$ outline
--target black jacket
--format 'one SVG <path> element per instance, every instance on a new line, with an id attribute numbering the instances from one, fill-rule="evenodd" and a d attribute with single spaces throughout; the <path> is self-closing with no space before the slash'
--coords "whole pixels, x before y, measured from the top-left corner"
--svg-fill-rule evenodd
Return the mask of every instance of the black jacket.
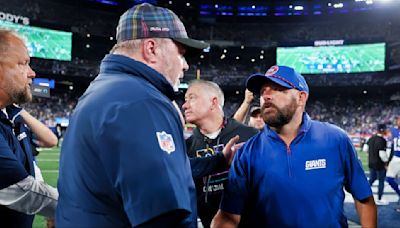
<path id="1" fill-rule="evenodd" d="M 379 152 L 381 150 L 386 150 L 386 140 L 380 135 L 375 134 L 367 142 L 369 148 L 368 151 L 368 155 L 369 163 L 368 161 L 369 168 L 377 170 L 384 170 L 385 168 L 385 163 L 380 159 Z"/>
<path id="2" fill-rule="evenodd" d="M 186 140 L 186 142 L 192 170 L 192 174 L 196 185 L 198 214 L 202 221 L 204 227 L 209 227 L 212 219 L 218 210 L 224 186 L 228 176 L 228 172 L 229 168 L 222 153 L 223 146 L 232 138 L 237 135 L 241 136 L 239 142 L 244 142 L 259 132 L 258 130 L 240 123 L 233 119 L 229 118 L 224 120 L 223 128 L 216 139 L 210 139 L 205 136 L 196 127 L 193 131 L 193 135 Z"/>

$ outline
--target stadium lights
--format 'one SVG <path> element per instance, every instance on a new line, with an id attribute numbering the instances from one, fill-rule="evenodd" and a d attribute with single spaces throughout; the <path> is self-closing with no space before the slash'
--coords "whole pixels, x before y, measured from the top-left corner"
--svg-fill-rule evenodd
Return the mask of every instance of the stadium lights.
<path id="1" fill-rule="evenodd" d="M 174 3 L 171 1 L 167 2 L 171 5 Z"/>
<path id="2" fill-rule="evenodd" d="M 216 3 L 214 7 L 217 8 L 220 6 L 217 4 Z"/>
<path id="3" fill-rule="evenodd" d="M 251 59 L 251 62 L 255 62 L 255 59 Z"/>
<path id="4" fill-rule="evenodd" d="M 343 6 L 343 3 L 336 3 L 338 4 L 334 4 L 333 7 L 336 8 L 343 8 L 344 4 Z"/>
<path id="5" fill-rule="evenodd" d="M 255 5 L 251 5 L 253 6 L 250 8 L 255 9 L 256 8 Z"/>
<path id="6" fill-rule="evenodd" d="M 112 41 L 113 39 L 114 41 L 114 37 L 111 36 L 109 39 Z"/>
<path id="7" fill-rule="evenodd" d="M 300 11 L 304 9 L 304 7 L 302 6 L 296 6 L 295 5 L 294 10 Z"/>
<path id="8" fill-rule="evenodd" d="M 200 55 L 200 58 L 203 59 L 204 59 L 204 55 Z"/>
<path id="9" fill-rule="evenodd" d="M 227 53 L 227 50 L 225 49 L 224 48 L 223 53 Z"/>
<path id="10" fill-rule="evenodd" d="M 241 58 L 238 56 L 236 56 L 236 60 L 239 60 Z"/>
<path id="11" fill-rule="evenodd" d="M 244 49 L 244 45 L 240 45 L 242 46 L 239 48 Z"/>
<path id="12" fill-rule="evenodd" d="M 259 55 L 261 56 L 259 57 L 261 60 L 265 58 L 264 57 L 263 55 Z"/>
<path id="13" fill-rule="evenodd" d="M 190 3 L 188 1 L 186 4 L 187 7 L 190 7 Z"/>
<path id="14" fill-rule="evenodd" d="M 226 57 L 225 53 L 224 55 L 223 53 L 220 57 L 221 60 L 225 59 Z"/>

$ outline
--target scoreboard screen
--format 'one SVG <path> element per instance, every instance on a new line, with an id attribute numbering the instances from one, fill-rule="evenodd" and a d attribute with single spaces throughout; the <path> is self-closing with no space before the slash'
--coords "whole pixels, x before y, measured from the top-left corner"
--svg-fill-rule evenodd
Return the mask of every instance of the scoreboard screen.
<path id="1" fill-rule="evenodd" d="M 25 39 L 28 50 L 31 57 L 35 57 L 39 58 L 60 60 L 71 61 L 72 37 L 72 33 L 63 31 L 49 29 L 36 27 L 25 25 L 17 24 L 6 21 L 0 20 L 0 28 L 4 28 L 16 31 L 17 33 Z"/>
<path id="2" fill-rule="evenodd" d="M 310 46 L 288 47 L 277 47 L 277 65 L 284 65 L 292 67 L 302 74 L 316 74 L 339 73 L 354 73 L 385 71 L 385 43 L 376 43 L 372 44 L 358 44 L 335 46 Z"/>

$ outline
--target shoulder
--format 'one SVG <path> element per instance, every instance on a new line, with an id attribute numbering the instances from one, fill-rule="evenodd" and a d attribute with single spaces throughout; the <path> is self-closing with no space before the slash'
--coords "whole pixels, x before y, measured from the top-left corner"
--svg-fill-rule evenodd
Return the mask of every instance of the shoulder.
<path id="1" fill-rule="evenodd" d="M 263 132 L 259 132 L 252 137 L 248 139 L 245 143 L 240 149 L 237 153 L 239 158 L 243 157 L 247 157 L 252 155 L 253 153 L 261 151 L 260 148 L 262 146 L 269 142 L 263 137 Z"/>
<path id="2" fill-rule="evenodd" d="M 107 100 L 118 99 L 133 101 L 139 101 L 148 98 L 160 99 L 161 98 L 165 99 L 166 97 L 149 82 L 144 79 L 140 77 L 136 77 L 128 74 L 122 73 L 116 74 L 108 73 L 106 74 L 100 74 L 92 83 L 84 95 L 89 95 L 93 96 L 95 95 Z"/>
<path id="3" fill-rule="evenodd" d="M 326 136 L 337 137 L 348 137 L 346 132 L 341 128 L 336 125 L 326 122 L 317 121 L 315 120 L 311 120 L 311 124 L 310 131 L 314 133 L 321 134 Z"/>

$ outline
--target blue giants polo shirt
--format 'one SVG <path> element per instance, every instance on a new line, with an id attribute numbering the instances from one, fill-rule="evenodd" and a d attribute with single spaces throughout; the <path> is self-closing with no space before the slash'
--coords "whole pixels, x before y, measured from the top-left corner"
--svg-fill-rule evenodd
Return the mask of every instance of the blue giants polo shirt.
<path id="1" fill-rule="evenodd" d="M 332 125 L 311 120 L 308 115 L 304 114 L 301 128 L 298 134 L 288 148 L 278 135 L 267 126 L 257 135 L 248 141 L 237 153 L 231 168 L 228 182 L 221 205 L 221 209 L 227 212 L 235 214 L 242 214 L 240 227 L 347 227 L 347 220 L 343 213 L 343 206 L 344 196 L 343 185 L 357 200 L 362 200 L 372 195 L 370 187 L 350 140 L 344 131 Z"/>

